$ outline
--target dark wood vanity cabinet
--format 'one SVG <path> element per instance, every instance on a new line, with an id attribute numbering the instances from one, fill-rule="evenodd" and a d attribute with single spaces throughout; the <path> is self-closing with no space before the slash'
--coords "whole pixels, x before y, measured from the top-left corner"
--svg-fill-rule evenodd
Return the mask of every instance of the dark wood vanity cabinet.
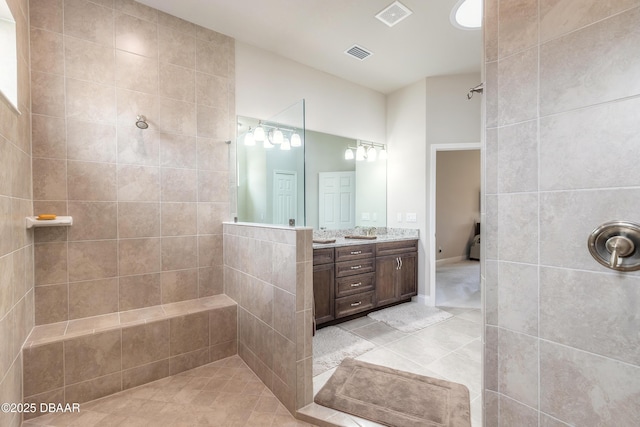
<path id="1" fill-rule="evenodd" d="M 315 249 L 313 255 L 313 281 L 314 303 L 314 309 L 316 324 L 325 323 L 335 319 L 335 277 L 334 248 L 325 248 L 323 249 Z"/>
<path id="2" fill-rule="evenodd" d="M 313 277 L 315 317 L 317 325 L 390 304 L 407 299 L 417 294 L 417 240 L 398 241 L 372 244 L 341 246 L 333 248 L 314 249 L 314 273 Z"/>
<path id="3" fill-rule="evenodd" d="M 378 255 L 376 262 L 376 288 L 377 302 L 378 306 L 385 305 L 404 300 L 417 295 L 417 242 L 413 241 L 403 241 L 379 244 Z"/>

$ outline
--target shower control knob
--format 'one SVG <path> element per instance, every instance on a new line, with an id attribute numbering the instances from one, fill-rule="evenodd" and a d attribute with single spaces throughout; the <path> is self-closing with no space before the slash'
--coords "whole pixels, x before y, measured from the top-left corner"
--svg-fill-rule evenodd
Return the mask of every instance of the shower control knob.
<path id="1" fill-rule="evenodd" d="M 605 243 L 605 247 L 611 254 L 610 260 L 609 264 L 611 268 L 617 267 L 621 258 L 625 257 L 633 253 L 635 246 L 632 240 L 627 237 L 623 236 L 615 236 L 609 238 Z"/>
<path id="2" fill-rule="evenodd" d="M 593 230 L 588 239 L 588 249 L 595 260 L 602 265 L 608 268 L 619 271 L 631 271 L 640 270 L 640 252 L 638 249 L 640 246 L 640 225 L 638 224 L 626 221 L 612 221 L 603 224 Z"/>

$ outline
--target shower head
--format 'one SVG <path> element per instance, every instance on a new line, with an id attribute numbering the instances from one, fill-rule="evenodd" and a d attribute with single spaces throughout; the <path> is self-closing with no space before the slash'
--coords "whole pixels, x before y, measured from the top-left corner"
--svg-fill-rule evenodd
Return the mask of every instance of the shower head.
<path id="1" fill-rule="evenodd" d="M 149 125 L 148 124 L 146 121 L 146 117 L 143 115 L 138 115 L 136 119 L 136 126 L 141 129 L 147 129 Z"/>

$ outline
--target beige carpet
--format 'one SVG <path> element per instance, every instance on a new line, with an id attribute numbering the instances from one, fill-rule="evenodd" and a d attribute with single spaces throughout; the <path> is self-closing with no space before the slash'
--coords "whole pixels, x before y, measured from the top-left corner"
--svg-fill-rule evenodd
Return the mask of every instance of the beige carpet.
<path id="1" fill-rule="evenodd" d="M 393 328 L 397 329 L 403 332 L 412 333 L 431 325 L 443 321 L 453 316 L 449 313 L 440 309 L 415 302 L 409 302 L 394 306 L 367 314 L 371 319 L 382 322 Z"/>
<path id="2" fill-rule="evenodd" d="M 332 376 L 315 397 L 315 403 L 343 412 L 358 416 L 384 425 L 398 427 L 471 427 L 469 391 L 464 385 L 401 371 L 348 358 L 343 361 Z"/>

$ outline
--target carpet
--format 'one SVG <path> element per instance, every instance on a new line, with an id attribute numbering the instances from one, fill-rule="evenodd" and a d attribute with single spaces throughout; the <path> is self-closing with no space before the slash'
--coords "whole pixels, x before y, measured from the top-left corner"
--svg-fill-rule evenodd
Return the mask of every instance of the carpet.
<path id="1" fill-rule="evenodd" d="M 354 358 L 376 347 L 374 344 L 338 327 L 333 326 L 329 326 L 318 330 L 313 338 L 313 377 L 320 374 L 339 365 L 345 358 L 350 357 Z"/>
<path id="2" fill-rule="evenodd" d="M 385 323 L 389 326 L 404 332 L 415 332 L 426 327 L 445 320 L 453 315 L 434 307 L 426 306 L 417 302 L 409 302 L 367 314 L 371 319 Z"/>
<path id="3" fill-rule="evenodd" d="M 322 389 L 318 393 L 314 399 L 317 404 L 373 421 L 384 425 L 396 427 L 471 427 L 469 390 L 463 385 L 354 360 L 349 358 L 344 360 Z"/>

